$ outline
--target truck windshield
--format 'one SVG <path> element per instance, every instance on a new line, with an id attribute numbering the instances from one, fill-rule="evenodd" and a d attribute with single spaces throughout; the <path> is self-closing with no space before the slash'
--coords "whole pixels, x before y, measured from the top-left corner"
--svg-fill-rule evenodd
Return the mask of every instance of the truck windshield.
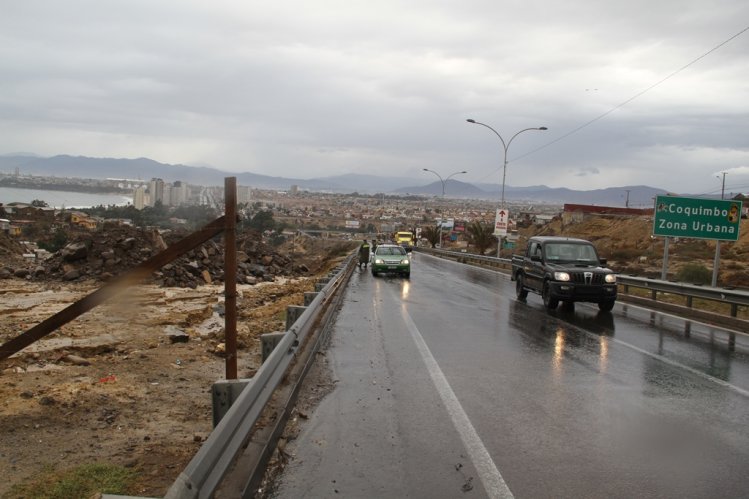
<path id="1" fill-rule="evenodd" d="M 554 243 L 545 245 L 545 256 L 546 260 L 562 263 L 575 263 L 598 264 L 598 258 L 592 245 L 567 243 Z"/>

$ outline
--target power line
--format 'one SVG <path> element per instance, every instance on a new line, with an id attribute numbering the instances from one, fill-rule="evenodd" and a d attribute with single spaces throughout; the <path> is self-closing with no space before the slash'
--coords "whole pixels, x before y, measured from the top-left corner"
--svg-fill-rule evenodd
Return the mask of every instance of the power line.
<path id="1" fill-rule="evenodd" d="M 749 30 L 749 25 L 729 38 L 714 47 L 682 67 L 626 100 L 610 109 L 602 114 L 579 126 L 548 143 L 511 160 L 514 161 L 528 156 L 546 148 L 564 139 L 598 121 L 633 101 L 666 81 L 699 61 Z"/>
<path id="2" fill-rule="evenodd" d="M 725 189 L 726 193 L 730 191 L 736 193 L 742 192 L 740 189 L 749 188 L 749 184 L 726 184 Z M 699 196 L 716 195 L 721 192 L 722 189 L 720 187 L 710 191 L 697 194 L 695 195 Z"/>

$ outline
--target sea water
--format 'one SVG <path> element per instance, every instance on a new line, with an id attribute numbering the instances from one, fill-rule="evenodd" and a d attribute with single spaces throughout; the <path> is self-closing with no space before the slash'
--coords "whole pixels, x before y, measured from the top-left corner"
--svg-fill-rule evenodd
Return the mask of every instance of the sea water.
<path id="1" fill-rule="evenodd" d="M 49 206 L 57 209 L 68 208 L 87 208 L 101 205 L 106 206 L 112 205 L 121 206 L 132 204 L 132 196 L 117 194 L 91 193 L 72 192 L 52 190 L 9 188 L 0 188 L 0 203 L 5 205 L 13 202 L 30 203 L 35 200 L 40 200 L 46 202 Z"/>

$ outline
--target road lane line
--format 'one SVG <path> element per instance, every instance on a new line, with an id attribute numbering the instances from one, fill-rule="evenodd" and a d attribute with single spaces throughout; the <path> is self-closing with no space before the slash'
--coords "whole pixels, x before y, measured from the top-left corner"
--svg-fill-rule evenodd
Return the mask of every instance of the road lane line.
<path id="1" fill-rule="evenodd" d="M 418 349 L 436 388 L 468 453 L 470 458 L 489 497 L 500 499 L 510 499 L 514 497 L 466 414 L 442 371 L 404 305 L 401 308 L 403 318 L 410 333 Z"/>
<path id="2" fill-rule="evenodd" d="M 710 375 L 661 355 L 649 352 L 648 351 L 631 344 L 615 338 L 611 338 L 612 341 L 633 350 L 637 352 L 675 367 L 683 369 L 697 376 L 725 387 L 731 389 L 744 396 L 749 398 L 749 391 L 732 384 L 719 378 Z"/>

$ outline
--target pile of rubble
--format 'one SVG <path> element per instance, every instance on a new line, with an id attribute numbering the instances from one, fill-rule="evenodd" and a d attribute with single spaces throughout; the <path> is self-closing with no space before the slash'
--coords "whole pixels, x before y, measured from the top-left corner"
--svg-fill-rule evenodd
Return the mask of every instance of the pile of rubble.
<path id="1" fill-rule="evenodd" d="M 0 261 L 4 266 L 11 262 L 23 262 L 24 247 L 15 239 L 11 237 L 3 231 L 0 231 Z"/>
<path id="2" fill-rule="evenodd" d="M 76 235 L 73 241 L 47 259 L 19 266 L 0 269 L 0 278 L 18 277 L 33 280 L 54 280 L 71 281 L 88 279 L 107 280 L 135 266 L 158 253 L 187 234 L 168 234 L 163 237 L 156 231 L 123 226 L 108 226 L 105 230 Z M 153 274 L 154 281 L 164 286 L 194 288 L 202 284 L 219 283 L 224 281 L 224 253 L 223 238 L 219 236 L 167 264 Z M 237 271 L 237 283 L 254 284 L 260 281 L 272 281 L 278 276 L 295 276 L 307 274 L 309 270 L 304 264 L 294 264 L 289 257 L 278 253 L 264 243 L 258 233 L 251 232 L 238 234 Z"/>

